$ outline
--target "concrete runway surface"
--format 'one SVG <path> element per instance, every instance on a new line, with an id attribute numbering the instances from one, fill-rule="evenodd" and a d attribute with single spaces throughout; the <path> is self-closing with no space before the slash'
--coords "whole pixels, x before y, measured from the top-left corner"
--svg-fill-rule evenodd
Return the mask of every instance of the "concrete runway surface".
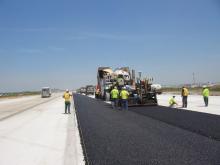
<path id="1" fill-rule="evenodd" d="M 64 114 L 64 101 L 61 96 L 61 94 L 56 94 L 52 97 L 47 99 L 41 99 L 40 96 L 27 97 L 16 99 L 1 100 L 0 103 L 0 164 L 3 165 L 70 165 L 81 165 L 85 164 L 83 157 L 83 151 L 80 142 L 80 138 L 76 119 L 74 105 L 71 109 L 71 115 Z"/>
<path id="2" fill-rule="evenodd" d="M 79 124 L 81 132 L 81 139 L 83 144 L 84 153 L 87 163 L 87 164 L 102 165 L 154 165 L 220 165 L 220 137 L 219 133 L 220 127 L 220 116 L 208 114 L 183 110 L 173 109 L 159 106 L 157 107 L 138 107 L 130 108 L 129 111 L 120 111 L 111 109 L 111 106 L 100 100 L 93 99 L 82 95 L 75 95 L 75 105 Z"/>

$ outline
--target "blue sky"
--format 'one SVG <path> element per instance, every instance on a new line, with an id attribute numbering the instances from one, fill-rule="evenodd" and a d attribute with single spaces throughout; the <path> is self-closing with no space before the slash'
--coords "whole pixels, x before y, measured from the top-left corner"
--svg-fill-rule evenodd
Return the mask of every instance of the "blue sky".
<path id="1" fill-rule="evenodd" d="M 196 81 L 203 82 L 220 82 L 220 77 L 219 73 L 220 67 L 219 63 L 220 59 L 220 0 L 214 0 L 99 0 L 0 0 L 0 91 L 38 90 L 43 86 L 49 86 L 57 88 L 68 88 L 72 89 L 89 84 L 96 84 L 96 72 L 98 66 L 110 66 L 114 68 L 120 66 L 129 66 L 138 71 L 142 71 L 144 75 L 154 77 L 155 83 L 168 84 L 174 84 L 191 83 L 193 71 L 196 76 Z"/>

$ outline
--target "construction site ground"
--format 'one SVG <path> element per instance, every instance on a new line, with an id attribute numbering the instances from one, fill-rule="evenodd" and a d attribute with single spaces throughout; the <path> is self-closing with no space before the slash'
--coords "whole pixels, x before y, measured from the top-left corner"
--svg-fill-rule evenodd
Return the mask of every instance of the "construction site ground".
<path id="1" fill-rule="evenodd" d="M 205 107 L 201 96 L 190 95 L 188 109 L 181 109 L 181 97 L 177 95 L 176 98 L 179 104 L 177 108 L 171 108 L 167 107 L 169 98 L 173 95 L 158 95 L 158 98 L 160 106 L 140 107 L 133 107 L 126 111 L 113 110 L 110 104 L 103 101 L 94 99 L 94 96 L 74 95 L 74 100 L 72 103 L 70 115 L 64 114 L 64 101 L 61 94 L 57 93 L 50 98 L 40 98 L 40 96 L 32 96 L 13 99 L 6 99 L 0 100 L 0 153 L 1 155 L 0 164 L 5 165 L 27 165 L 31 164 L 36 165 L 59 165 L 63 164 L 68 165 L 81 165 L 85 164 L 104 165 L 131 164 L 174 165 L 181 164 L 216 165 L 220 164 L 220 109 L 220 97 L 216 96 L 210 97 L 210 103 L 209 107 Z"/>

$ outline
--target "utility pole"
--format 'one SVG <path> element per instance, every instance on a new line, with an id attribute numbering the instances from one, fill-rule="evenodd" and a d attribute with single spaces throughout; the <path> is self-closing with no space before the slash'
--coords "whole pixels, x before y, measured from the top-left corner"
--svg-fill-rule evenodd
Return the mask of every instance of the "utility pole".
<path id="1" fill-rule="evenodd" d="M 196 85 L 195 77 L 195 73 L 193 71 L 193 85 Z"/>

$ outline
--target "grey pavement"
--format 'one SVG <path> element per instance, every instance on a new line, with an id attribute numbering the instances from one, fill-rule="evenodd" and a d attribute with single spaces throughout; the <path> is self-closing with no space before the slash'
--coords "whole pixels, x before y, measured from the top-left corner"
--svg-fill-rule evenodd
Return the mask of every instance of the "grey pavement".
<path id="1" fill-rule="evenodd" d="M 74 113 L 75 109 L 71 108 L 72 115 L 63 114 L 64 112 L 64 102 L 62 98 L 58 97 L 46 102 L 33 101 L 28 103 L 29 108 L 25 111 L 9 117 L 1 121 L 0 122 L 0 156 L 1 154 L 0 163 L 2 165 L 71 165 L 81 165 L 85 164 L 82 150 L 80 140 L 76 118 Z M 0 113 L 2 110 L 3 105 L 9 104 L 6 102 L 1 104 L 0 105 Z M 14 102 L 9 101 L 12 107 Z M 14 101 L 17 102 L 22 104 L 22 101 Z M 16 110 L 19 110 L 18 106 Z"/>

